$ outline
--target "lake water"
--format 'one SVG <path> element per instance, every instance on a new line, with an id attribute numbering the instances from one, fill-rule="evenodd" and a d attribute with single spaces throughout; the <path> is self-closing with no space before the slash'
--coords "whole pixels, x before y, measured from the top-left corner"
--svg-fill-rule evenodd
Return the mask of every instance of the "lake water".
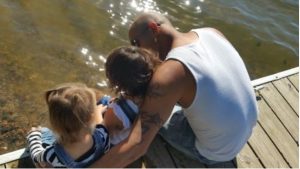
<path id="1" fill-rule="evenodd" d="M 26 131 L 33 125 L 41 124 L 46 125 L 47 111 L 43 98 L 43 92 L 57 84 L 65 82 L 82 82 L 107 92 L 104 70 L 105 57 L 112 49 L 121 45 L 128 45 L 127 31 L 130 24 L 137 14 L 142 11 L 153 10 L 166 14 L 179 30 L 185 32 L 193 28 L 206 27 L 214 27 L 220 30 L 229 39 L 239 52 L 245 63 L 252 79 L 254 79 L 298 66 L 299 56 L 299 29 L 298 16 L 299 4 L 298 0 L 160 0 L 29 0 L 0 0 L 0 120 L 0 154 L 24 147 Z"/>

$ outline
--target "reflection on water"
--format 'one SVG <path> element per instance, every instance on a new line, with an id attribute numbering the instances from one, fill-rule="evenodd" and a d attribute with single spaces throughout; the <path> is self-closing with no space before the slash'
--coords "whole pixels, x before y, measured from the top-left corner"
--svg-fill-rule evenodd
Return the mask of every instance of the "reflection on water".
<path id="1" fill-rule="evenodd" d="M 245 62 L 252 79 L 278 72 L 298 65 L 299 50 L 298 33 L 299 35 L 298 10 L 299 1 L 295 0 L 276 1 L 272 0 L 246 0 L 242 1 L 228 0 L 167 0 L 163 1 L 153 0 L 53 0 L 1 0 L 0 5 L 0 118 L 0 154 L 24 146 L 24 137 L 30 126 L 39 124 L 46 125 L 47 111 L 43 98 L 43 92 L 47 89 L 64 82 L 81 82 L 109 93 L 105 76 L 104 64 L 109 51 L 121 45 L 128 45 L 127 31 L 129 26 L 138 13 L 144 11 L 158 11 L 168 16 L 178 30 L 185 32 L 193 28 L 210 26 L 221 30 L 239 51 Z"/>

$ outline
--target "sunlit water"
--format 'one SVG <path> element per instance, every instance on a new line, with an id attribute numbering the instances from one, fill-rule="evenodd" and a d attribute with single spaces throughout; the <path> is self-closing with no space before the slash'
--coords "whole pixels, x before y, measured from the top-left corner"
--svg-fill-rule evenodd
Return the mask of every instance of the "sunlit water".
<path id="1" fill-rule="evenodd" d="M 25 135 L 30 126 L 39 124 L 46 125 L 47 111 L 43 98 L 43 91 L 63 82 L 82 82 L 109 93 L 105 79 L 104 68 L 106 57 L 110 50 L 121 45 L 128 45 L 127 30 L 138 12 L 154 10 L 167 15 L 179 31 L 186 32 L 193 28 L 206 27 L 214 27 L 223 32 L 236 48 L 244 60 L 251 77 L 253 79 L 298 66 L 299 54 L 299 47 L 298 37 L 299 29 L 298 16 L 299 2 L 295 0 L 165 0 L 161 1 L 155 0 L 27 0 L 1 0 L 0 5 L 0 128 L 0 154 L 9 151 L 25 146 Z"/>

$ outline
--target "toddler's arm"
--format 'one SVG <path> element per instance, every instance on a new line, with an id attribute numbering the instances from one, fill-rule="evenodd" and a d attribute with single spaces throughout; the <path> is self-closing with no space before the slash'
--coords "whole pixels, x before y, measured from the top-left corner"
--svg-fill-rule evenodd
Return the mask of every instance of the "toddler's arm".
<path id="1" fill-rule="evenodd" d="M 40 127 L 36 128 L 37 127 L 32 127 L 32 128 L 27 137 L 27 141 L 29 148 L 32 160 L 35 162 L 33 163 L 40 163 L 44 162 L 43 157 L 44 152 L 45 150 L 42 145 L 41 134 Z"/>

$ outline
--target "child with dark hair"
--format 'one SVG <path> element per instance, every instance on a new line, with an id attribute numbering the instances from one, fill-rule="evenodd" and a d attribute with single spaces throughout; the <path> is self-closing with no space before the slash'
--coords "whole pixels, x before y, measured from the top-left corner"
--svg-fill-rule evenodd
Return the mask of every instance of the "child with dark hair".
<path id="1" fill-rule="evenodd" d="M 110 87 L 114 89 L 116 93 L 123 91 L 127 96 L 143 98 L 145 96 L 147 89 L 149 83 L 156 68 L 162 62 L 158 58 L 154 57 L 152 53 L 151 53 L 145 49 L 140 48 L 132 46 L 127 47 L 121 47 L 114 50 L 111 53 L 108 57 L 105 65 L 106 71 L 106 75 L 109 81 Z"/>
<path id="2" fill-rule="evenodd" d="M 121 123 L 122 124 L 119 128 L 119 130 L 115 130 L 114 133 L 110 133 L 111 143 L 116 144 L 128 137 L 131 129 L 131 126 L 138 112 L 139 105 L 141 105 L 146 94 L 148 85 L 156 68 L 162 62 L 148 51 L 144 49 L 136 47 L 131 46 L 129 47 L 121 47 L 114 50 L 110 53 L 108 57 L 105 65 L 106 71 L 106 75 L 109 81 L 110 86 L 119 97 L 113 101 L 108 104 L 108 109 L 105 114 L 105 119 L 107 115 L 108 116 L 116 116 Z"/>

